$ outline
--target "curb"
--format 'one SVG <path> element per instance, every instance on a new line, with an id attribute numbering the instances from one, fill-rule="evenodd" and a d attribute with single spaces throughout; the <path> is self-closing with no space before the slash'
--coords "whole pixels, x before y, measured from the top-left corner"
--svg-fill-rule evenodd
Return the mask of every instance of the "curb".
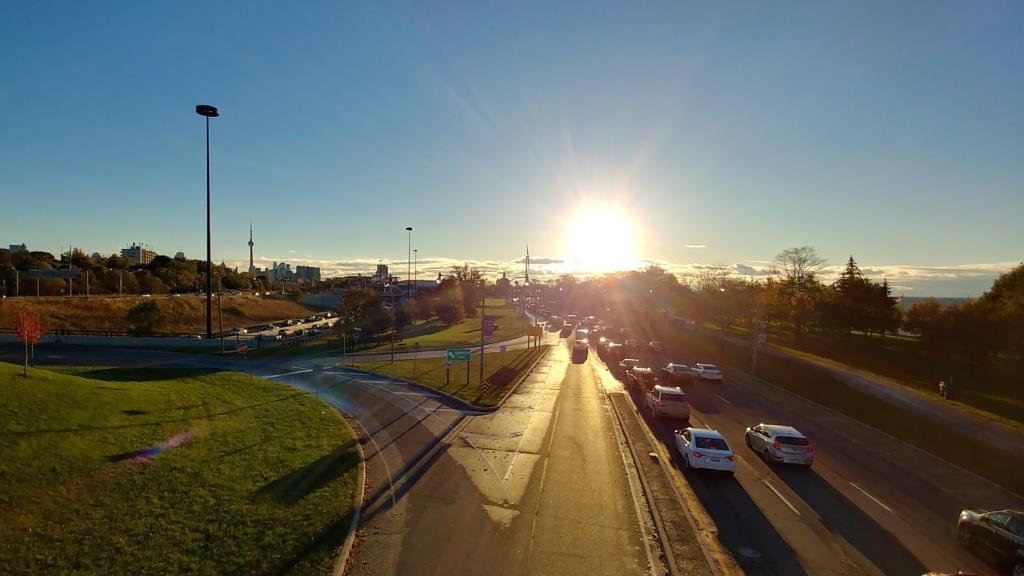
<path id="1" fill-rule="evenodd" d="M 369 375 L 384 377 L 410 385 L 426 392 L 440 395 L 467 411 L 489 413 L 498 411 L 511 394 L 515 392 L 524 379 L 534 370 L 536 366 L 547 354 L 550 350 L 550 344 L 547 349 L 535 359 L 516 384 L 507 390 L 501 400 L 493 406 L 481 406 L 465 401 L 439 389 L 433 388 L 417 382 L 384 374 L 340 364 L 334 366 Z"/>
<path id="2" fill-rule="evenodd" d="M 341 414 L 346 424 L 352 431 L 357 440 L 360 456 L 360 469 L 357 484 L 359 491 L 358 501 L 355 506 L 355 512 L 347 534 L 331 572 L 332 576 L 342 576 L 346 569 L 353 545 L 365 499 L 366 485 L 366 456 L 364 447 L 362 442 L 358 440 L 355 430 L 349 422 L 350 416 L 336 406 L 325 400 L 323 401 Z"/>

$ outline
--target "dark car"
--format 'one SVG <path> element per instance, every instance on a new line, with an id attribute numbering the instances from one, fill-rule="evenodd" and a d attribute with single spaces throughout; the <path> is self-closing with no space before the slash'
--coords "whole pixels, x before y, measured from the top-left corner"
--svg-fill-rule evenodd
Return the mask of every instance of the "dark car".
<path id="1" fill-rule="evenodd" d="M 580 364 L 586 362 L 589 354 L 589 346 L 585 340 L 577 340 L 572 349 L 571 359 L 573 363 Z"/>
<path id="2" fill-rule="evenodd" d="M 963 547 L 973 550 L 984 556 L 993 557 L 995 561 L 1006 565 L 1014 576 L 1024 576 L 1024 511 L 1013 510 L 985 511 L 963 510 L 959 516 L 957 524 L 959 541 Z"/>

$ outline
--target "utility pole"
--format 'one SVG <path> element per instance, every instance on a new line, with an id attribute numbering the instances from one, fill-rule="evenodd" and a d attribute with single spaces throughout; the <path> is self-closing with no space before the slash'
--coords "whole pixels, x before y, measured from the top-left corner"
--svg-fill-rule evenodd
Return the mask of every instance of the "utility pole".
<path id="1" fill-rule="evenodd" d="M 757 295 L 756 300 L 755 325 L 753 330 L 754 338 L 752 349 L 752 365 L 751 372 L 756 378 L 757 372 L 757 357 L 758 349 L 761 343 L 761 334 L 760 307 L 760 297 Z"/>
<path id="2" fill-rule="evenodd" d="M 487 337 L 485 334 L 486 314 L 486 297 L 481 290 L 482 293 L 481 298 L 481 334 L 480 353 L 479 382 L 482 387 L 484 375 L 485 341 Z"/>

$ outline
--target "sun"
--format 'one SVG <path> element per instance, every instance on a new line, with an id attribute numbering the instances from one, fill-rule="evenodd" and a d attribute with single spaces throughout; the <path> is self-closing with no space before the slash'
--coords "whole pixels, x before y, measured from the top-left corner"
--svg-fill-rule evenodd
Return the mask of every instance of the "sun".
<path id="1" fill-rule="evenodd" d="M 566 242 L 566 252 L 568 257 L 581 272 L 601 273 L 629 269 L 634 264 L 633 251 L 633 228 L 625 217 L 616 210 L 602 206 L 586 206 L 581 208 L 567 231 Z"/>

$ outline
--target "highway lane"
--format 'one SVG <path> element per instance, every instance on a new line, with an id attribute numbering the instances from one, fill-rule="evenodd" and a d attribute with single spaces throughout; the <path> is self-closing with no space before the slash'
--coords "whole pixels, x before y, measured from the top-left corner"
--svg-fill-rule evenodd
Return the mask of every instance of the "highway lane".
<path id="1" fill-rule="evenodd" d="M 712 427 L 723 433 L 737 454 L 739 464 L 735 481 L 793 550 L 800 566 L 810 574 L 824 570 L 822 549 L 839 561 L 839 573 L 847 573 L 922 574 L 926 569 L 971 570 L 985 575 L 994 569 L 959 547 L 956 541 L 955 518 L 961 507 L 989 506 L 1020 507 L 1020 498 L 934 456 L 907 445 L 847 417 L 822 408 L 741 373 L 727 371 L 724 383 L 700 382 L 684 386 L 694 406 L 693 424 Z M 811 470 L 766 464 L 743 445 L 744 427 L 761 422 L 793 424 L 815 443 L 816 463 Z M 710 480 L 708 475 L 687 473 L 687 479 L 721 529 L 745 522 L 750 511 L 741 500 L 736 506 L 723 504 L 742 497 L 730 481 Z M 656 422 L 651 427 L 668 449 L 672 444 L 672 430 L 685 424 Z M 701 360 L 683 355 L 657 356 L 642 354 L 654 367 L 663 366 L 668 360 L 689 363 Z"/>
<path id="2" fill-rule="evenodd" d="M 647 519 L 629 482 L 604 393 L 585 369 L 568 363 L 568 351 L 559 345 L 544 359 L 497 413 L 464 416 L 424 459 L 428 462 L 413 474 L 406 490 L 397 490 L 394 504 L 382 499 L 370 504 L 350 570 L 351 574 L 615 574 L 664 574 Z M 393 426 L 404 429 L 407 416 L 398 415 Z"/>

